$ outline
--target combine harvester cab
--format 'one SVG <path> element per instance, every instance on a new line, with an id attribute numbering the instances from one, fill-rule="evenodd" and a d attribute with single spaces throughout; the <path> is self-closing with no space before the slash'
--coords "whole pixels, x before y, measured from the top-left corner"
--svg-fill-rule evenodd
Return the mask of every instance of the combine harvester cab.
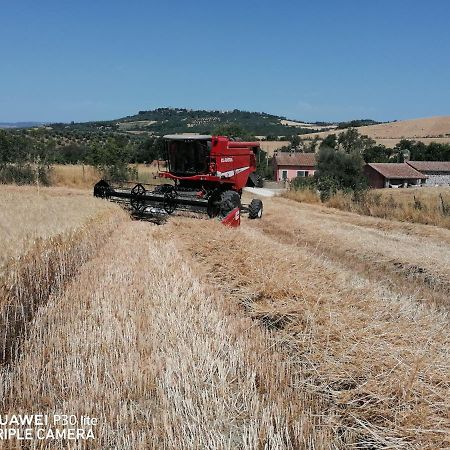
<path id="1" fill-rule="evenodd" d="M 125 203 L 134 217 L 153 220 L 159 222 L 176 211 L 204 212 L 211 218 L 217 218 L 228 226 L 239 226 L 241 212 L 247 212 L 250 219 L 261 218 L 263 210 L 262 200 L 253 199 L 249 205 L 242 205 L 241 200 L 242 189 L 249 184 L 257 185 L 256 168 L 256 154 L 260 150 L 258 142 L 247 142 L 237 141 L 221 136 L 193 135 L 166 135 L 165 140 L 166 166 L 168 170 L 159 172 L 160 178 L 168 179 L 168 183 L 152 186 L 139 183 L 130 188 L 123 185 L 114 188 L 109 181 L 101 180 L 94 187 L 94 196 Z"/>

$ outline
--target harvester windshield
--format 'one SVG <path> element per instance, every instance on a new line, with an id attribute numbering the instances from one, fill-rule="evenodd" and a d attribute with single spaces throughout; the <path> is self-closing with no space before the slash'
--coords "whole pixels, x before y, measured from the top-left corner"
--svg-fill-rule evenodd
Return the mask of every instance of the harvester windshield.
<path id="1" fill-rule="evenodd" d="M 166 149 L 167 153 L 168 167 L 169 172 L 178 176 L 185 176 L 208 173 L 211 147 L 211 136 L 197 136 L 190 138 L 180 137 L 181 136 L 164 136 L 167 140 Z"/>

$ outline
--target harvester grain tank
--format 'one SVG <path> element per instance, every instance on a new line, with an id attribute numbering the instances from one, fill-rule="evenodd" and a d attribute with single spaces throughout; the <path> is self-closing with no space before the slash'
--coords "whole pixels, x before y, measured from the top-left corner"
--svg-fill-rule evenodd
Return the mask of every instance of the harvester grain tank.
<path id="1" fill-rule="evenodd" d="M 247 212 L 250 219 L 261 218 L 263 209 L 262 201 L 254 198 L 249 205 L 242 205 L 241 200 L 242 189 L 249 184 L 258 184 L 256 173 L 256 156 L 260 148 L 258 142 L 246 142 L 235 140 L 222 136 L 196 135 L 164 135 L 165 147 L 166 170 L 159 172 L 159 177 L 169 181 L 155 186 L 150 186 L 139 183 L 131 187 L 115 187 L 106 180 L 99 181 L 94 187 L 94 196 L 125 203 L 131 211 L 133 216 L 138 218 L 161 219 L 177 211 L 184 210 L 195 212 L 204 212 L 211 218 L 219 218 L 225 225 L 238 226 L 240 222 L 240 212 Z"/>

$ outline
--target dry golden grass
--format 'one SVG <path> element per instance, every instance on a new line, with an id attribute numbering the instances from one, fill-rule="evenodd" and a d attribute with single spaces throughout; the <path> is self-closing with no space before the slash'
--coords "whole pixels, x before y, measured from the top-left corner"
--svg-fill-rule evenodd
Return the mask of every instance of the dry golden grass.
<path id="1" fill-rule="evenodd" d="M 440 188 L 428 187 L 419 189 L 388 189 L 372 190 L 355 198 L 354 194 L 337 193 L 324 203 L 326 206 L 360 214 L 394 220 L 433 225 L 450 229 L 450 188 Z M 319 195 L 314 190 L 306 189 L 304 190 L 293 190 L 285 192 L 282 196 L 295 201 L 309 203 L 320 203 Z"/>
<path id="2" fill-rule="evenodd" d="M 51 179 L 51 185 L 56 186 L 79 188 L 87 188 L 91 189 L 98 180 L 102 177 L 101 173 L 92 166 L 78 164 L 80 165 L 56 165 L 52 166 Z M 158 166 L 153 164 L 148 165 L 144 164 L 134 164 L 129 167 L 136 171 L 136 176 L 134 181 L 153 185 L 161 183 L 158 177 Z M 163 171 L 163 165 L 159 168 Z"/>
<path id="3" fill-rule="evenodd" d="M 265 199 L 265 215 L 261 221 L 244 220 L 240 229 L 227 229 L 216 221 L 173 218 L 164 227 L 124 220 L 119 211 L 84 228 L 92 236 L 77 250 L 77 238 L 66 246 L 55 244 L 53 252 L 68 256 L 71 281 L 48 295 L 29 326 L 19 352 L 10 356 L 10 365 L 0 370 L 0 409 L 3 413 L 66 413 L 99 417 L 95 440 L 88 443 L 88 448 L 147 449 L 173 448 L 256 449 L 345 449 L 352 448 L 441 449 L 449 447 L 450 335 L 447 308 L 450 289 L 450 230 L 383 220 L 315 205 L 306 205 L 281 198 Z M 69 448 L 66 442 L 47 442 L 47 448 Z M 72 255 L 79 255 L 84 264 L 75 271 Z M 85 448 L 82 441 L 71 448 Z M 59 274 L 66 262 L 57 264 Z"/>
<path id="4" fill-rule="evenodd" d="M 323 413 L 324 421 L 332 431 L 334 440 L 327 442 L 325 448 L 349 448 L 356 445 L 360 448 L 445 448 L 450 445 L 448 416 L 450 377 L 448 318 L 446 313 L 418 304 L 417 299 L 386 283 L 356 274 L 350 261 L 350 266 L 329 259 L 316 248 L 302 241 L 302 232 L 280 242 L 278 238 L 265 230 L 264 219 L 254 228 L 249 221 L 238 231 L 223 231 L 218 228 L 204 227 L 201 235 L 192 236 L 190 223 L 179 225 L 176 233 L 186 252 L 198 260 L 212 282 L 230 295 L 230 299 L 242 304 L 248 314 L 272 331 L 275 345 L 282 349 L 301 377 L 296 383 L 296 399 L 318 396 L 329 403 Z M 265 218 L 280 231 L 290 222 L 278 216 Z"/>
<path id="5" fill-rule="evenodd" d="M 22 255 L 39 240 L 46 239 L 69 232 L 82 226 L 91 218 L 101 213 L 115 209 L 113 205 L 93 198 L 91 194 L 81 190 L 57 188 L 37 188 L 33 186 L 25 186 L 21 187 L 0 185 L 0 240 L 2 248 L 0 255 L 0 269 L 10 258 Z"/>
<path id="6" fill-rule="evenodd" d="M 118 218 L 124 218 L 125 214 L 113 205 L 83 194 L 79 191 L 64 189 L 39 189 L 28 187 L 14 187 L 2 186 L 0 200 L 1 213 L 0 240 L 2 251 L 0 261 L 0 330 L 0 361 L 8 361 L 19 348 L 18 341 L 25 331 L 27 324 L 32 318 L 35 310 L 46 301 L 51 293 L 60 290 L 66 281 L 75 274 L 82 263 L 91 257 L 100 244 L 106 240 Z"/>
<path id="7" fill-rule="evenodd" d="M 143 183 L 152 185 L 156 185 L 161 183 L 161 179 L 159 179 L 158 174 L 158 166 L 155 164 L 145 165 L 147 164 L 137 164 L 132 166 L 137 172 L 137 181 Z M 164 165 L 160 165 L 159 171 L 165 170 Z"/>
<path id="8" fill-rule="evenodd" d="M 309 203 L 313 204 L 316 203 L 320 203 L 320 198 L 316 191 L 309 189 L 301 189 L 295 190 L 294 188 L 283 193 L 282 197 L 299 202 Z"/>
<path id="9" fill-rule="evenodd" d="M 290 144 L 290 141 L 260 141 L 260 146 L 262 150 L 266 152 L 269 157 L 273 156 L 274 152 L 280 149 L 281 147 L 286 146 Z"/>
<path id="10" fill-rule="evenodd" d="M 373 194 L 378 193 L 384 201 L 392 196 L 396 202 L 405 205 L 411 205 L 414 201 L 414 196 L 421 201 L 427 206 L 437 207 L 442 205 L 439 199 L 439 195 L 442 195 L 450 203 L 450 187 L 423 187 L 421 188 L 411 188 L 389 189 L 380 189 L 371 191 Z"/>
<path id="11" fill-rule="evenodd" d="M 69 164 L 65 165 L 56 165 L 52 166 L 51 177 L 51 184 L 54 186 L 59 186 L 81 188 L 90 188 L 101 178 L 101 174 L 93 167 L 88 165 L 72 165 Z"/>
<path id="12" fill-rule="evenodd" d="M 271 334 L 259 329 L 219 292 L 204 282 L 170 240 L 170 228 L 163 230 L 145 223 L 130 223 L 119 228 L 107 246 L 103 248 L 95 259 L 87 263 L 63 295 L 54 297 L 39 311 L 19 359 L 11 370 L 2 372 L 2 412 L 37 410 L 51 414 L 66 411 L 98 417 L 100 424 L 96 430 L 96 439 L 89 448 L 147 449 L 204 448 L 288 448 L 309 447 L 311 442 L 321 449 L 334 440 L 330 428 L 322 425 L 326 401 L 307 394 L 297 397 L 296 376 L 287 360 L 272 348 Z"/>

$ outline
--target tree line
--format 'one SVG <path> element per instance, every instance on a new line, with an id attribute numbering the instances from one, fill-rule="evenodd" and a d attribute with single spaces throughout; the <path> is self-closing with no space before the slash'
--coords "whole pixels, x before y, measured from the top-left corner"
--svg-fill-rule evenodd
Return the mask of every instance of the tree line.
<path id="1" fill-rule="evenodd" d="M 48 184 L 50 169 L 53 164 L 87 164 L 95 166 L 110 179 L 127 179 L 132 176 L 127 165 L 138 163 L 149 163 L 156 159 L 164 159 L 164 146 L 162 138 L 155 136 L 138 137 L 121 134 L 106 134 L 93 137 L 85 142 L 69 141 L 56 141 L 52 139 L 42 139 L 42 133 L 39 129 L 35 133 L 6 130 L 0 130 L 0 182 L 25 184 L 38 180 L 43 184 Z M 409 140 L 402 140 L 393 148 L 388 148 L 361 134 L 354 127 L 338 134 L 330 134 L 322 141 L 315 139 L 308 141 L 302 140 L 296 135 L 291 137 L 289 145 L 282 148 L 281 151 L 314 152 L 318 154 L 318 174 L 313 180 L 300 180 L 296 183 L 317 183 L 324 192 L 340 189 L 358 190 L 363 187 L 365 178 L 361 175 L 364 163 L 379 162 L 402 162 L 407 154 L 413 160 L 450 161 L 450 144 L 433 143 L 427 144 Z M 240 125 L 234 123 L 218 125 L 212 132 L 216 135 L 225 135 L 246 140 L 256 140 L 255 136 Z M 265 152 L 260 152 L 258 159 L 258 171 L 264 178 L 271 178 L 272 164 Z"/>
<path id="2" fill-rule="evenodd" d="M 148 137 L 139 141 L 133 140 L 121 135 L 110 136 L 103 140 L 93 140 L 85 144 L 72 142 L 66 145 L 59 146 L 52 140 L 44 142 L 23 133 L 0 130 L 0 182 L 24 184 L 38 181 L 45 185 L 50 183 L 50 169 L 53 164 L 88 164 L 96 167 L 108 177 L 118 179 L 129 179 L 128 164 L 133 163 L 148 163 L 163 156 L 163 142 L 161 138 L 155 137 Z"/>
<path id="3" fill-rule="evenodd" d="M 52 139 L 42 139 L 42 134 L 38 129 L 36 134 L 18 131 L 0 130 L 0 183 L 7 183 L 28 184 L 38 181 L 45 185 L 50 183 L 50 176 L 51 166 L 55 164 L 86 164 L 94 166 L 102 173 L 104 177 L 113 180 L 123 180 L 132 179 L 134 174 L 128 165 L 140 163 L 150 163 L 155 160 L 165 158 L 164 143 L 162 137 L 152 136 L 138 139 L 121 134 L 107 134 L 100 136 L 95 136 L 86 142 L 79 142 L 73 141 L 65 142 Z M 214 131 L 213 135 L 225 135 L 239 139 L 248 140 L 256 140 L 255 136 L 236 124 L 218 125 Z M 257 160 L 258 172 L 265 177 L 270 175 L 271 168 L 265 152 L 261 151 Z"/>

